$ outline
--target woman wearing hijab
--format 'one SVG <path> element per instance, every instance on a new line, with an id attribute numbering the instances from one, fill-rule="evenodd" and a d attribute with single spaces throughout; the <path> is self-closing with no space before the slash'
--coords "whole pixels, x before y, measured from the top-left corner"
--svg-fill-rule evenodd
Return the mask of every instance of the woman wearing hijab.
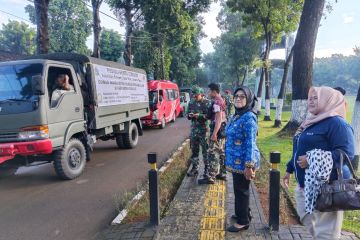
<path id="1" fill-rule="evenodd" d="M 235 114 L 231 116 L 227 124 L 226 131 L 225 154 L 225 164 L 227 171 L 231 172 L 233 176 L 233 185 L 235 197 L 235 215 L 231 216 L 238 221 L 228 229 L 229 232 L 237 232 L 248 229 L 251 219 L 251 211 L 249 207 L 249 190 L 250 182 L 255 176 L 256 169 L 258 169 L 260 164 L 260 154 L 256 143 L 257 127 L 257 117 L 254 110 L 256 98 L 252 92 L 248 87 L 243 86 L 236 89 L 234 93 L 234 100 Z"/>
<path id="2" fill-rule="evenodd" d="M 291 174 L 295 173 L 297 184 L 295 194 L 297 211 L 301 221 L 305 225 L 316 240 L 321 239 L 340 239 L 343 216 L 343 211 L 329 212 L 320 212 L 316 210 L 310 213 L 305 208 L 305 197 L 304 190 L 309 184 L 305 184 L 305 170 L 308 166 L 310 162 L 310 153 L 317 150 L 328 151 L 332 157 L 333 165 L 330 175 L 330 181 L 337 179 L 336 167 L 340 160 L 340 154 L 337 149 L 343 150 L 352 160 L 354 153 L 354 134 L 350 125 L 345 121 L 346 111 L 346 103 L 343 95 L 338 91 L 329 87 L 313 87 L 309 89 L 308 100 L 308 115 L 297 131 L 293 139 L 293 152 L 292 159 L 288 162 L 286 173 L 283 179 L 284 186 L 288 187 Z M 350 178 L 350 172 L 348 167 L 344 164 L 343 169 L 344 178 Z"/>

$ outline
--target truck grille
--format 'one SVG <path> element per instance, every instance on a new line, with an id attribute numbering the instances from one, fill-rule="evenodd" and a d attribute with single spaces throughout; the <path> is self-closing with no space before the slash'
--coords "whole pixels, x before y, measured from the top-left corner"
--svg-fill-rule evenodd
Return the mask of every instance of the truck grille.
<path id="1" fill-rule="evenodd" d="M 18 137 L 18 133 L 12 132 L 10 133 L 0 133 L 0 142 L 15 141 L 16 141 Z"/>

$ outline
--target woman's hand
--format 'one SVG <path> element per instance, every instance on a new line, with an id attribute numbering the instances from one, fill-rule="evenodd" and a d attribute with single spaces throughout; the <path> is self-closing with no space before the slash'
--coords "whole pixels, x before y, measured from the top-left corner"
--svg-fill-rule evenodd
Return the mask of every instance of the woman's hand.
<path id="1" fill-rule="evenodd" d="M 291 175 L 290 173 L 286 172 L 285 176 L 283 178 L 283 183 L 286 189 L 288 189 L 290 181 Z"/>
<path id="2" fill-rule="evenodd" d="M 250 168 L 245 168 L 244 174 L 246 179 L 249 180 L 251 180 L 255 178 L 255 173 L 256 171 L 254 169 Z"/>
<path id="3" fill-rule="evenodd" d="M 300 155 L 297 162 L 298 164 L 301 168 L 305 168 L 308 167 L 308 163 L 306 155 L 302 155 L 301 157 Z"/>

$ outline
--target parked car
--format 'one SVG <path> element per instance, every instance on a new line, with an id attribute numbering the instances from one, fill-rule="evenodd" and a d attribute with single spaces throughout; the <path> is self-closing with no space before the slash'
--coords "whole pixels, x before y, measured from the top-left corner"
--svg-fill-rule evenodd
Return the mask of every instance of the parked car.
<path id="1" fill-rule="evenodd" d="M 171 121 L 175 122 L 176 119 L 180 114 L 183 110 L 180 104 L 180 96 L 179 89 L 176 83 L 166 80 L 152 80 L 148 82 L 149 95 L 150 113 L 148 116 L 141 118 L 143 126 L 160 126 L 161 129 L 165 128 L 166 124 Z"/>
<path id="2" fill-rule="evenodd" d="M 180 95 L 180 103 L 183 109 L 180 115 L 183 117 L 185 116 L 188 111 L 188 108 L 190 100 L 190 94 L 187 92 L 181 92 Z"/>

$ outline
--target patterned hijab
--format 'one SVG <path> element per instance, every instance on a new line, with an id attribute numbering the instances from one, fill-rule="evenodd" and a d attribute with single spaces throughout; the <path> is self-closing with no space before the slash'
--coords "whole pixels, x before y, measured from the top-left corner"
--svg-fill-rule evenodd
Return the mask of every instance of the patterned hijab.
<path id="1" fill-rule="evenodd" d="M 309 111 L 306 118 L 297 131 L 297 133 L 301 133 L 307 128 L 314 124 L 327 118 L 335 116 L 339 116 L 345 119 L 346 115 L 346 102 L 344 96 L 338 91 L 332 88 L 328 87 L 310 87 L 308 95 L 308 102 L 311 95 L 316 94 L 318 98 L 318 113 L 312 115 Z"/>

